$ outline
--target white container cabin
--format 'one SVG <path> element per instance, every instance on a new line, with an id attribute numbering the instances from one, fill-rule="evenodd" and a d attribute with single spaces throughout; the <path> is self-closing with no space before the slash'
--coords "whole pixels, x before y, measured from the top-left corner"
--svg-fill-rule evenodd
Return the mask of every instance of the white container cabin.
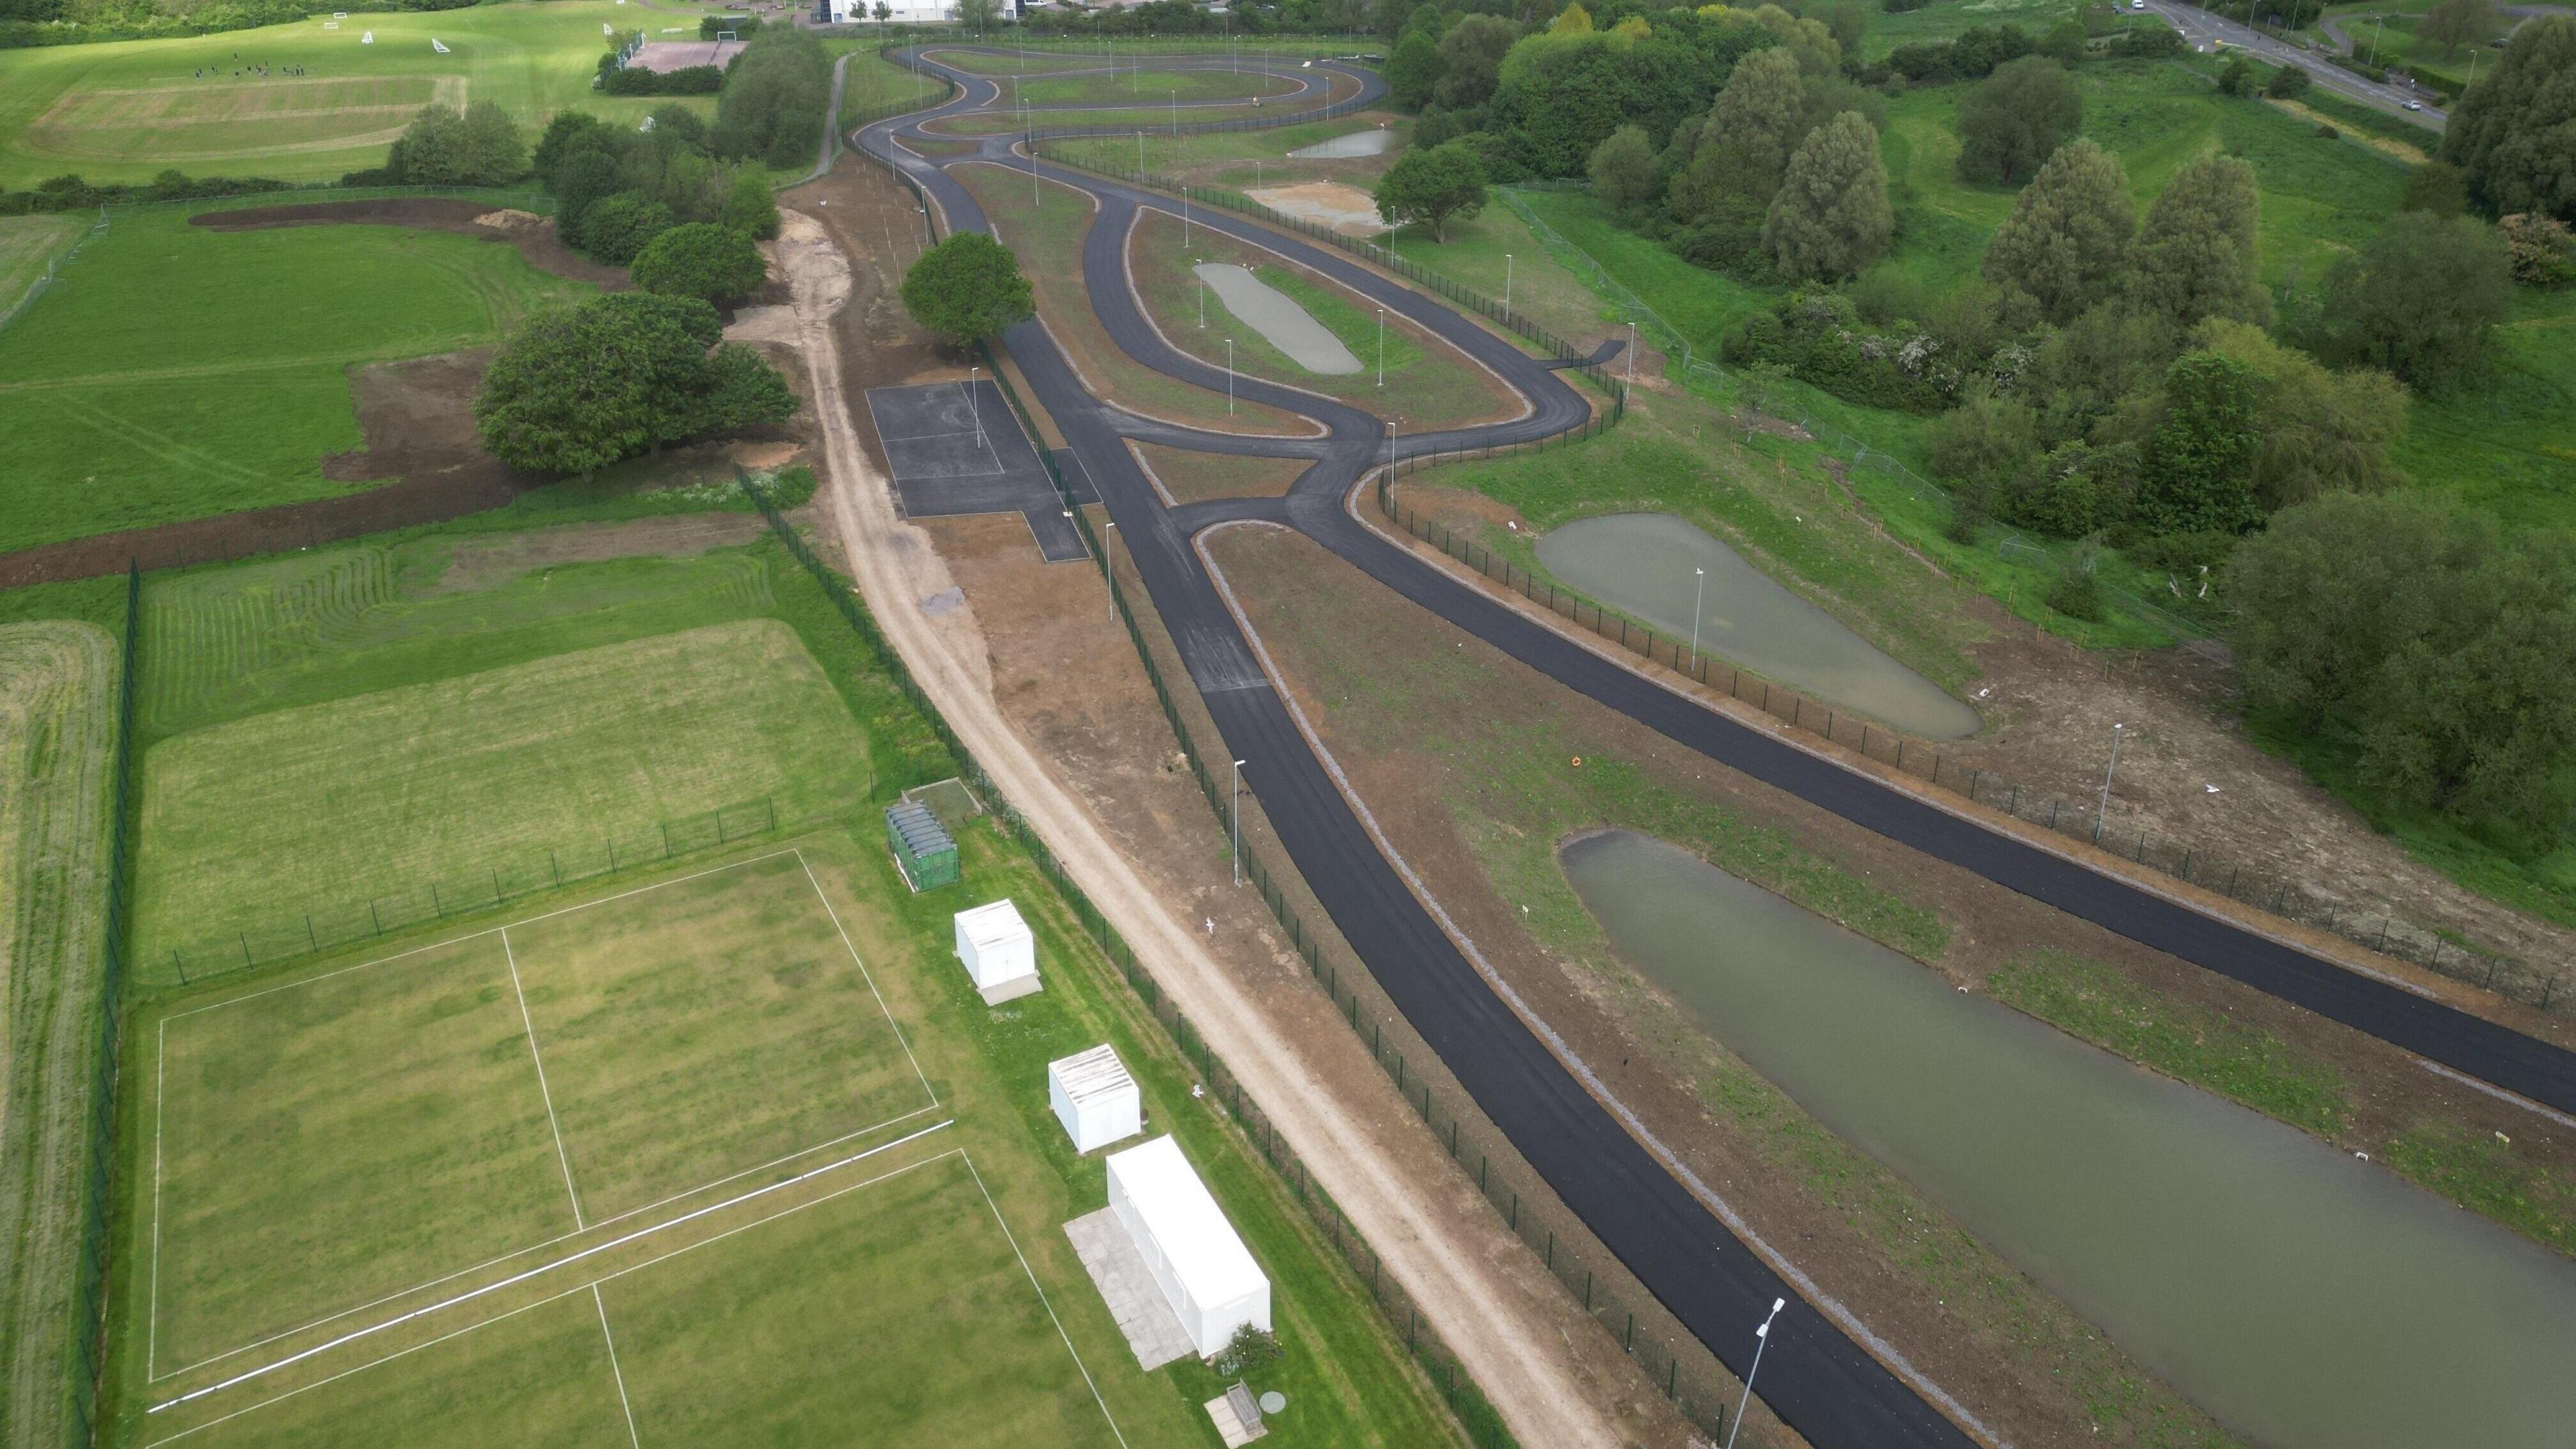
<path id="1" fill-rule="evenodd" d="M 1270 1283 L 1172 1138 L 1166 1135 L 1106 1158 L 1110 1206 L 1127 1232 L 1199 1355 L 1205 1360 L 1221 1352 L 1240 1328 L 1248 1324 L 1267 1332 L 1271 1326 Z"/>
<path id="2" fill-rule="evenodd" d="M 1111 1044 L 1105 1044 L 1049 1063 L 1047 1075 L 1051 1107 L 1079 1153 L 1087 1153 L 1141 1132 L 1141 1100 L 1138 1086 L 1118 1058 Z"/>

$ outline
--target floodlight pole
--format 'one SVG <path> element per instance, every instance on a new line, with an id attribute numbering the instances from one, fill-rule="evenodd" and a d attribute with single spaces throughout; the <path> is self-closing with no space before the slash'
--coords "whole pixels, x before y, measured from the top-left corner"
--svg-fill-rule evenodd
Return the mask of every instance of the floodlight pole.
<path id="1" fill-rule="evenodd" d="M 1772 1322 L 1785 1305 L 1785 1299 L 1775 1298 L 1769 1316 L 1756 1328 L 1757 1351 L 1754 1363 L 1747 1375 L 1735 1422 L 1730 1427 L 1725 1449 L 1732 1449 L 1744 1415 L 1748 1407 L 1753 1385 Z"/>
<path id="2" fill-rule="evenodd" d="M 1117 623 L 1115 569 L 1115 555 L 1116 525 L 1113 519 L 1105 522 L 1105 540 L 1104 581 L 1107 586 L 1108 600 L 1108 620 L 1113 624 Z"/>
<path id="3" fill-rule="evenodd" d="M 1239 804 L 1240 798 L 1240 772 L 1245 760 L 1235 759 L 1232 763 L 1232 791 L 1230 809 L 1231 854 L 1233 862 L 1234 882 L 1238 887 L 1243 883 L 1241 865 Z"/>
<path id="4" fill-rule="evenodd" d="M 2107 807 L 2123 733 L 2123 724 L 2114 722 L 2112 746 L 2097 810 L 2097 823 L 2107 817 Z"/>
<path id="5" fill-rule="evenodd" d="M 1696 669 L 1700 627 L 1704 606 L 1705 568 L 1695 566 L 1694 571 L 1697 580 L 1692 628 L 1691 655 L 1693 665 Z"/>
<path id="6" fill-rule="evenodd" d="M 1506 252 L 1506 287 L 1503 302 L 1506 323 L 1510 319 L 1513 267 L 1513 255 Z"/>
<path id="7" fill-rule="evenodd" d="M 980 373 L 980 367 L 970 366 L 970 379 L 967 395 L 974 424 L 979 449 L 985 447 L 985 439 L 974 389 Z"/>
<path id="8" fill-rule="evenodd" d="M 1234 381 L 1235 377 L 1234 364 L 1234 340 L 1230 337 L 1224 340 L 1227 350 L 1227 399 L 1229 416 L 1235 412 Z"/>

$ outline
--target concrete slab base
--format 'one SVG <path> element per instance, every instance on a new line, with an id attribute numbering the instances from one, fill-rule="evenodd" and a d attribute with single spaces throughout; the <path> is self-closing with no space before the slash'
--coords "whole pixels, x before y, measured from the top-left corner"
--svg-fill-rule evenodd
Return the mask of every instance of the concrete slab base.
<path id="1" fill-rule="evenodd" d="M 1033 972 L 1024 976 L 1013 978 L 988 987 L 979 988 L 979 994 L 989 1007 L 1042 991 L 1042 977 Z"/>
<path id="2" fill-rule="evenodd" d="M 1065 1232 L 1142 1368 L 1149 1371 L 1192 1355 L 1195 1348 L 1133 1242 L 1111 1208 L 1105 1208 L 1066 1223 Z"/>

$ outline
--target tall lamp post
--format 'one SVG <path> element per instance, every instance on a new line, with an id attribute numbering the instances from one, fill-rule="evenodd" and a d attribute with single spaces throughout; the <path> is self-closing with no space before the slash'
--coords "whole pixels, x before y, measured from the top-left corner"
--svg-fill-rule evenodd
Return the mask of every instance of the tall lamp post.
<path id="1" fill-rule="evenodd" d="M 1735 1422 L 1730 1426 L 1725 1449 L 1733 1449 L 1736 1436 L 1740 1431 L 1742 1419 L 1749 1405 L 1749 1400 L 1772 1322 L 1785 1305 L 1785 1299 L 1775 1298 L 1769 1314 L 1756 1330 L 1757 1350 L 1755 1361 L 1747 1375 Z"/>
<path id="2" fill-rule="evenodd" d="M 980 367 L 970 366 L 970 379 L 967 395 L 979 449 L 985 448 L 985 437 L 980 418 L 980 410 L 976 399 L 975 388 L 979 379 Z"/>
<path id="3" fill-rule="evenodd" d="M 1235 391 L 1234 340 L 1230 337 L 1225 340 L 1227 351 L 1227 399 L 1229 416 L 1235 412 Z"/>
<path id="4" fill-rule="evenodd" d="M 1506 284 L 1503 302 L 1506 323 L 1510 320 L 1513 266 L 1513 255 L 1506 252 Z"/>
<path id="5" fill-rule="evenodd" d="M 1694 669 L 1696 668 L 1700 625 L 1704 604 L 1705 568 L 1695 566 L 1696 585 L 1691 644 L 1691 656 Z"/>
<path id="6" fill-rule="evenodd" d="M 2115 722 L 2109 759 L 2097 809 L 2097 833 L 2101 821 L 2107 817 L 2107 807 L 2123 733 L 2123 724 Z"/>
<path id="7" fill-rule="evenodd" d="M 1199 282 L 1199 313 L 1198 326 L 1203 331 L 1206 325 L 1206 311 L 1205 304 L 1208 287 L 1205 277 L 1197 271 L 1204 265 L 1203 259 L 1193 257 L 1194 276 Z"/>
<path id="8" fill-rule="evenodd" d="M 1117 619 L 1116 604 L 1115 561 L 1116 523 L 1112 520 L 1105 520 L 1104 567 L 1104 581 L 1107 585 L 1109 622 L 1115 624 Z"/>
<path id="9" fill-rule="evenodd" d="M 1377 310 L 1377 342 L 1378 374 L 1377 387 L 1383 388 L 1385 380 L 1384 333 L 1385 327 L 1385 310 L 1380 306 Z"/>

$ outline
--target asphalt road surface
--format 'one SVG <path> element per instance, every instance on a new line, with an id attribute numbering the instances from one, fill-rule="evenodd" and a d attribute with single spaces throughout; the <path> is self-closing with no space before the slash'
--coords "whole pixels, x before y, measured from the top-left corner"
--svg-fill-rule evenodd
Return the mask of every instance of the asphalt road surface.
<path id="1" fill-rule="evenodd" d="M 1191 546 L 1200 529 L 1253 519 L 1293 526 L 1443 619 L 1681 743 L 1873 830 L 2116 931 L 2559 1109 L 2576 1111 L 2576 1056 L 2217 920 L 1958 816 L 1719 715 L 1524 617 L 1374 534 L 1350 511 L 1360 481 L 1385 459 L 1548 437 L 1581 426 L 1591 411 L 1552 361 L 1532 357 L 1439 303 L 1360 267 L 1337 250 L 1196 208 L 1191 220 L 1285 254 L 1438 334 L 1493 370 L 1530 401 L 1526 417 L 1490 426 L 1392 437 L 1381 419 L 1341 403 L 1235 374 L 1236 395 L 1319 420 L 1323 439 L 1256 439 L 1143 420 L 1090 396 L 1042 326 L 1026 322 L 1003 339 L 1095 485 L 1218 728 L 1268 810 L 1292 861 L 1389 995 L 1486 1113 L 1590 1228 L 1711 1351 L 1741 1375 L 1753 1356 L 1752 1328 L 1775 1298 L 1789 1298 L 1763 1363 L 1763 1399 L 1818 1449 L 1968 1445 L 1965 1411 L 1809 1303 L 1724 1226 L 1712 1199 L 1677 1175 L 1508 1004 L 1410 890 L 1298 728 Z M 1146 320 L 1128 284 L 1122 249 L 1138 208 L 1175 209 L 1172 199 L 1013 154 L 1014 137 L 994 137 L 973 158 L 1041 172 L 1099 202 L 1082 260 L 1091 303 L 1110 339 L 1145 366 L 1215 392 L 1228 385 L 1225 371 L 1172 350 Z M 1312 459 L 1288 496 L 1165 507 L 1125 446 L 1128 437 L 1206 451 Z M 995 82 L 923 61 L 966 87 L 948 106 L 864 128 L 856 143 L 934 197 L 952 230 L 989 230 L 968 192 L 934 162 L 895 144 L 932 117 L 1006 105 Z M 1375 103 L 1384 82 L 1356 69 L 1364 88 L 1334 114 Z M 1284 108 L 1268 125 L 1314 118 Z"/>
<path id="2" fill-rule="evenodd" d="M 2170 0 L 2148 0 L 2145 8 L 2174 26 L 2195 49 L 2206 51 L 2218 46 L 2245 51 L 2274 66 L 2297 65 L 2311 74 L 2318 88 L 2418 123 L 2440 134 L 2447 126 L 2447 113 L 2435 105 L 2429 92 L 2419 92 L 2405 86 L 2374 83 L 2331 63 L 2326 58 L 2200 8 Z"/>

